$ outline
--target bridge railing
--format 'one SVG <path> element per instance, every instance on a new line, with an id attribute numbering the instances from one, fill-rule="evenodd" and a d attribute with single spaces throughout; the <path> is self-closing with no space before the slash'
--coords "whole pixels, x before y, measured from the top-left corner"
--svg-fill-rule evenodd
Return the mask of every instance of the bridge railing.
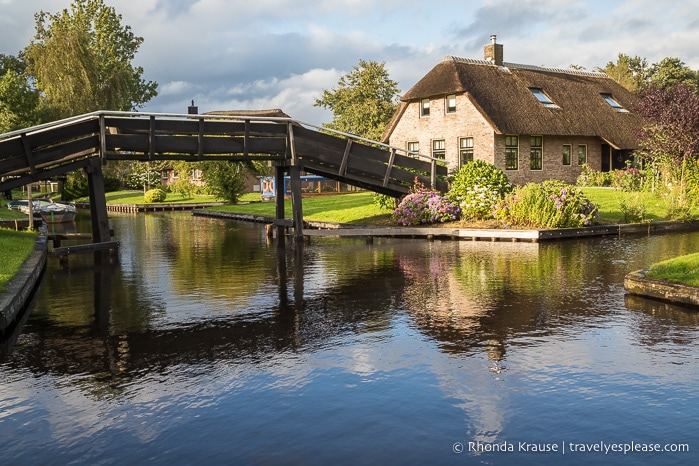
<path id="1" fill-rule="evenodd" d="M 168 149 L 178 153 L 190 153 L 204 160 L 204 132 L 213 129 L 208 135 L 215 136 L 216 122 L 240 122 L 244 125 L 235 130 L 244 135 L 231 145 L 231 141 L 221 138 L 209 137 L 206 143 L 212 154 L 219 154 L 223 152 L 240 151 L 245 159 L 252 152 L 261 147 L 279 153 L 282 149 L 282 138 L 288 139 L 295 125 L 382 150 L 391 155 L 383 163 L 385 167 L 384 187 L 388 182 L 396 154 L 426 162 L 430 168 L 430 185 L 435 188 L 439 173 L 446 174 L 444 160 L 347 133 L 287 117 L 261 116 L 250 114 L 231 115 L 101 111 L 90 113 L 6 133 L 0 135 L 0 176 L 6 175 L 2 167 L 5 157 L 13 157 L 13 171 L 17 174 L 19 164 L 24 162 L 31 175 L 22 177 L 30 181 L 37 178 L 37 165 L 46 168 L 57 150 L 51 147 L 58 145 L 61 137 L 79 151 L 79 155 L 64 158 L 61 163 L 71 162 L 79 168 L 78 156 L 83 159 L 91 153 L 106 157 L 109 151 L 118 152 L 119 143 L 129 142 L 122 146 L 133 149 L 133 160 L 156 160 L 155 152 L 167 153 Z M 250 122 L 259 123 L 274 123 L 283 125 L 285 129 L 276 133 L 276 142 L 248 139 L 248 126 Z M 171 137 L 154 137 L 158 125 L 167 126 L 164 132 Z M 294 157 L 293 144 L 279 156 L 288 159 Z M 44 178 L 57 172 L 46 169 L 39 174 Z M 87 133 L 78 135 L 72 127 L 78 125 Z M 81 124 L 94 120 L 99 124 L 86 126 Z M 345 163 L 350 149 L 349 143 L 342 162 Z M 83 139 L 81 147 L 74 140 L 79 136 Z M 115 158 L 130 158 L 123 152 Z M 97 137 L 97 146 L 91 149 L 87 147 L 93 144 Z M 197 125 L 188 125 L 193 120 L 198 121 Z M 120 124 L 124 134 L 118 134 Z M 177 134 L 178 128 L 183 128 L 182 134 Z M 172 142 L 177 136 L 177 143 Z M 220 158 L 212 155 L 211 159 Z M 165 120 L 172 121 L 169 125 Z"/>

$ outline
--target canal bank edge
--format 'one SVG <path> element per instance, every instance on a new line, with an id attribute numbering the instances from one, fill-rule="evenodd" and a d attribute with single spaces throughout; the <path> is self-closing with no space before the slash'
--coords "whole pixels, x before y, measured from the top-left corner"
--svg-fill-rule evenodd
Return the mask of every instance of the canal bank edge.
<path id="1" fill-rule="evenodd" d="M 538 229 L 525 230 L 504 228 L 498 229 L 486 229 L 452 228 L 445 226 L 382 226 L 334 223 L 304 220 L 303 236 L 338 236 L 389 237 L 440 238 L 480 241 L 523 241 L 534 242 L 598 236 L 648 235 L 668 232 L 699 231 L 699 220 L 681 221 L 667 221 L 640 223 L 599 225 L 578 228 Z M 209 210 L 194 209 L 192 215 L 197 216 L 269 224 L 277 223 L 274 217 Z"/>
<path id="2" fill-rule="evenodd" d="M 624 287 L 627 292 L 641 296 L 654 298 L 673 303 L 684 304 L 699 307 L 699 287 L 687 286 L 663 280 L 645 277 L 648 269 L 638 271 L 632 272 L 626 275 L 624 281 Z"/>
<path id="3" fill-rule="evenodd" d="M 0 294 L 0 334 L 3 334 L 7 328 L 12 326 L 17 317 L 29 300 L 45 268 L 48 253 L 47 236 L 45 229 L 42 229 L 41 233 L 35 244 L 34 249 L 25 261 L 16 276 L 12 278 L 6 286 L 6 291 Z"/>

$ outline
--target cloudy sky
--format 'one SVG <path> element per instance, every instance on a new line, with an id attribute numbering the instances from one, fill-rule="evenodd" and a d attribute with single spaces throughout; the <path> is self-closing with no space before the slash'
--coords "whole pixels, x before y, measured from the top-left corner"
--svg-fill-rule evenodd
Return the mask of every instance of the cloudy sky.
<path id="1" fill-rule="evenodd" d="M 480 59 L 492 33 L 504 47 L 505 62 L 568 68 L 572 63 L 590 70 L 616 60 L 619 53 L 646 58 L 652 64 L 666 57 L 678 57 L 694 70 L 699 69 L 699 0 L 476 0 L 104 0 L 122 15 L 122 23 L 145 39 L 133 63 L 145 68 L 144 78 L 159 83 L 159 95 L 140 110 L 152 112 L 185 113 L 192 99 L 201 111 L 280 108 L 293 117 L 313 124 L 329 123 L 333 114 L 313 105 L 324 89 L 336 88 L 338 79 L 358 65 L 360 59 L 384 62 L 390 76 L 404 93 L 447 54 Z M 71 0 L 0 0 L 0 53 L 15 55 L 31 41 L 35 26 L 34 13 L 40 10 L 55 13 L 70 6 Z"/>

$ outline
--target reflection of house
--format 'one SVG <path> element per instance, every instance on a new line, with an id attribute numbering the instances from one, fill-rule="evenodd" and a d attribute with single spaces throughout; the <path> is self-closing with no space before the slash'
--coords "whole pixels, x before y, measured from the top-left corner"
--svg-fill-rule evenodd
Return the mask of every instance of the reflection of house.
<path id="1" fill-rule="evenodd" d="M 485 46 L 485 60 L 479 60 L 447 56 L 405 94 L 383 137 L 383 141 L 395 146 L 445 159 L 453 171 L 470 160 L 482 159 L 502 168 L 513 183 L 538 182 L 553 177 L 573 183 L 581 171 L 581 165 L 587 164 L 594 169 L 604 171 L 624 167 L 636 145 L 634 132 L 641 120 L 628 110 L 634 101 L 634 95 L 602 73 L 548 68 L 503 62 L 503 47 L 491 35 L 492 43 Z"/>

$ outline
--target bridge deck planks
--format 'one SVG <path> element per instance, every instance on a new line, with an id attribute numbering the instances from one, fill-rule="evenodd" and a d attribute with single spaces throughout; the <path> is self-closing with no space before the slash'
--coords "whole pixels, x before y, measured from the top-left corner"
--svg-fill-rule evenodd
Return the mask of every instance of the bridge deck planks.
<path id="1" fill-rule="evenodd" d="M 106 152 L 102 155 L 109 160 L 272 160 L 282 164 L 285 159 L 293 166 L 289 144 L 293 139 L 295 155 L 302 169 L 338 180 L 391 195 L 404 194 L 415 179 L 417 169 L 426 175 L 417 175 L 426 186 L 430 184 L 430 163 L 400 154 L 395 155 L 390 173 L 386 174 L 391 156 L 390 150 L 384 147 L 375 147 L 362 140 L 354 140 L 346 154 L 347 138 L 309 129 L 291 120 L 273 121 L 254 121 L 254 117 L 237 120 L 219 119 L 199 116 L 177 119 L 152 115 L 147 118 L 107 114 L 71 123 L 61 123 L 54 127 L 40 129 L 23 135 L 29 154 L 20 136 L 0 141 L 0 176 L 21 175 L 18 179 L 0 182 L 1 188 L 16 187 L 20 180 L 42 179 L 85 165 L 81 160 L 99 154 L 102 146 Z M 446 167 L 437 165 L 437 176 L 446 176 Z M 437 187 L 443 190 L 447 185 L 440 180 Z M 345 172 L 339 173 L 345 155 Z M 28 179 L 30 159 L 33 172 Z M 293 128 L 293 138 L 288 133 L 288 128 Z M 100 132 L 100 121 L 105 123 Z M 101 132 L 104 136 L 103 144 L 100 138 Z"/>

